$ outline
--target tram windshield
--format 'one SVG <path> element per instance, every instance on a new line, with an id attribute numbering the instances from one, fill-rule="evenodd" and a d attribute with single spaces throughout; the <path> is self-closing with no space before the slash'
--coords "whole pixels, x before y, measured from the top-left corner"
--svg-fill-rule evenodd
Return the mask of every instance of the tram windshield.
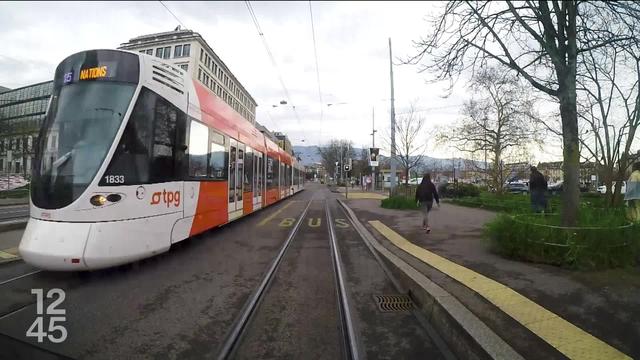
<path id="1" fill-rule="evenodd" d="M 62 87 L 53 96 L 45 126 L 41 135 L 38 150 L 38 162 L 34 171 L 34 177 L 32 185 L 32 199 L 35 205 L 42 208 L 58 208 L 68 205 L 82 193 L 94 178 L 108 151 L 122 122 L 136 87 L 134 84 L 111 82 L 83 82 Z"/>

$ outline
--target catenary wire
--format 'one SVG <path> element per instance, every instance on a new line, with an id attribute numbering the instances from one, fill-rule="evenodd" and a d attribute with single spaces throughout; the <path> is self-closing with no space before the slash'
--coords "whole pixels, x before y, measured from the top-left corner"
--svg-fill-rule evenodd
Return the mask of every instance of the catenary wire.
<path id="1" fill-rule="evenodd" d="M 188 28 L 170 9 L 161 1 L 159 0 L 159 3 L 175 18 L 178 22 L 181 25 L 186 29 Z"/>

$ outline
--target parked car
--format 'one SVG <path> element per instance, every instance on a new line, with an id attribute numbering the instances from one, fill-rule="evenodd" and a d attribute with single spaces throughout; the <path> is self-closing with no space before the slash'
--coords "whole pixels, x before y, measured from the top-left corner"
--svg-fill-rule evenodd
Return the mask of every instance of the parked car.
<path id="1" fill-rule="evenodd" d="M 606 194 L 607 187 L 604 185 L 598 187 L 598 192 L 602 194 Z M 626 181 L 623 181 L 622 184 L 621 190 L 621 194 L 625 194 L 626 192 Z M 612 187 L 612 191 L 614 191 L 615 190 L 616 182 L 613 182 Z"/>
<path id="2" fill-rule="evenodd" d="M 526 194 L 530 191 L 527 185 L 523 183 L 509 183 L 505 186 L 505 190 L 509 192 L 510 193 L 515 193 Z"/>

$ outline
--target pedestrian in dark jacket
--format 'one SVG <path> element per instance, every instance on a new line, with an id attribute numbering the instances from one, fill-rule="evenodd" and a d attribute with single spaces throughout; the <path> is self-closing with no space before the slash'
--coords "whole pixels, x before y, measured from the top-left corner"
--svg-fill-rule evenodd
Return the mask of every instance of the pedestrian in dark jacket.
<path id="1" fill-rule="evenodd" d="M 439 198 L 437 190 L 435 185 L 431 181 L 430 174 L 428 173 L 424 175 L 424 176 L 421 182 L 416 191 L 415 200 L 420 207 L 423 214 L 423 230 L 430 234 L 431 229 L 430 229 L 428 216 L 433 206 L 433 201 L 435 200 L 439 207 Z"/>
<path id="2" fill-rule="evenodd" d="M 534 212 L 539 213 L 544 211 L 547 207 L 547 201 L 545 196 L 548 186 L 547 182 L 543 175 L 538 171 L 536 167 L 532 166 L 529 184 L 529 188 L 531 199 L 531 205 Z"/>

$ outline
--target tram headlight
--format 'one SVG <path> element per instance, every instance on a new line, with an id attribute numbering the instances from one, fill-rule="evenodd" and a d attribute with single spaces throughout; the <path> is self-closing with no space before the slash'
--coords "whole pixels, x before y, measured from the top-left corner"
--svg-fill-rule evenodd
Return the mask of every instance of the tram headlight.
<path id="1" fill-rule="evenodd" d="M 90 203 L 95 206 L 100 206 L 104 205 L 107 201 L 107 199 L 105 196 L 101 195 L 95 195 L 90 199 Z"/>

